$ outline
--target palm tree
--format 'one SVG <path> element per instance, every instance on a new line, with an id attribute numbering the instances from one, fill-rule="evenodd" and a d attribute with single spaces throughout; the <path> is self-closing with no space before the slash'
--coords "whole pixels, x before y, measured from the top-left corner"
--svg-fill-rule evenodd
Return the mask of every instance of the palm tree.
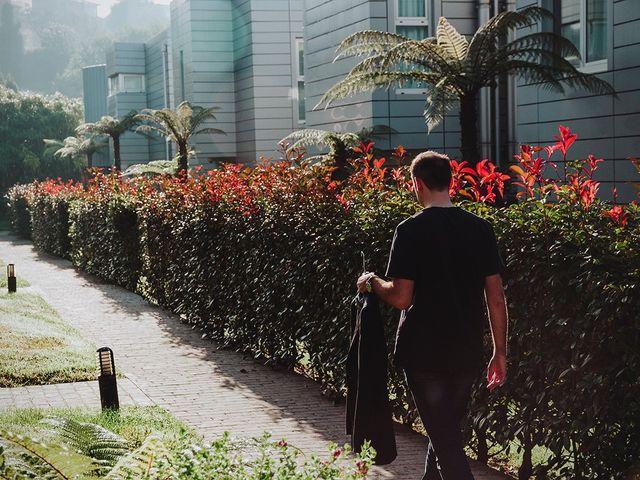
<path id="1" fill-rule="evenodd" d="M 98 122 L 92 123 L 86 123 L 78 127 L 75 132 L 79 135 L 98 135 L 109 136 L 113 141 L 114 165 L 115 169 L 121 171 L 120 140 L 121 135 L 130 130 L 138 123 L 137 112 L 133 109 L 120 120 L 111 116 L 103 116 Z"/>
<path id="2" fill-rule="evenodd" d="M 193 151 L 190 145 L 190 140 L 192 136 L 200 134 L 226 134 L 222 130 L 210 127 L 200 128 L 203 123 L 210 119 L 216 120 L 213 112 L 217 111 L 220 107 L 209 107 L 193 106 L 188 102 L 183 102 L 174 110 L 166 108 L 159 110 L 145 109 L 137 116 L 138 122 L 146 122 L 138 127 L 136 131 L 146 133 L 153 132 L 171 140 L 177 145 L 177 155 L 178 163 L 177 176 L 186 176 L 188 169 L 188 161 Z"/>
<path id="3" fill-rule="evenodd" d="M 74 158 L 82 156 L 86 158 L 88 168 L 92 168 L 92 160 L 94 154 L 106 148 L 107 144 L 105 140 L 97 139 L 93 137 L 66 137 L 63 141 L 48 139 L 44 139 L 45 146 L 45 153 L 50 152 L 59 157 Z"/>
<path id="4" fill-rule="evenodd" d="M 324 103 L 328 106 L 332 101 L 379 88 L 401 87 L 417 83 L 427 89 L 426 107 L 424 113 L 429 133 L 441 122 L 447 111 L 458 105 L 461 130 L 461 157 L 474 164 L 480 159 L 477 130 L 477 99 L 482 87 L 495 87 L 499 76 L 516 73 L 528 82 L 540 83 L 542 88 L 564 93 L 564 87 L 583 88 L 595 94 L 613 94 L 613 88 L 606 82 L 594 76 L 580 72 L 565 57 L 580 56 L 572 42 L 552 32 L 540 32 L 528 34 L 508 42 L 503 40 L 509 32 L 553 16 L 550 11 L 537 7 L 529 7 L 519 11 L 502 12 L 488 20 L 469 41 L 447 22 L 445 17 L 440 17 L 435 38 L 413 40 L 399 34 L 377 31 L 360 31 L 346 38 L 337 49 L 337 58 L 349 55 L 365 56 L 346 77 L 328 90 L 316 107 Z"/>

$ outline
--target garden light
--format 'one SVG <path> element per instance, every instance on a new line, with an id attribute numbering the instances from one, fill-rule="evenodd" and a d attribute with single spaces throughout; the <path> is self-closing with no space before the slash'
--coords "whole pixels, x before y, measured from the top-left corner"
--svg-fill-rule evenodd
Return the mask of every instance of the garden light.
<path id="1" fill-rule="evenodd" d="M 8 288 L 8 292 L 11 293 L 16 293 L 17 289 L 17 282 L 15 274 L 15 265 L 13 264 L 8 264 L 7 267 L 7 274 L 8 282 L 7 280 Z"/>
<path id="2" fill-rule="evenodd" d="M 113 351 L 107 347 L 102 347 L 97 350 L 100 373 L 98 380 L 102 409 L 119 409 L 119 404 L 117 388 L 116 375 Z"/>

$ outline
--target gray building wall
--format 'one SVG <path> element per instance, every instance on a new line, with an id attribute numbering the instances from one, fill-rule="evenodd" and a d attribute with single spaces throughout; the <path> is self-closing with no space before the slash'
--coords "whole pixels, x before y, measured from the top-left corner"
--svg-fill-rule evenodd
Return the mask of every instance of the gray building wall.
<path id="1" fill-rule="evenodd" d="M 302 10 L 303 0 L 233 0 L 233 9 L 237 150 L 238 160 L 245 162 L 253 162 L 260 156 L 278 158 L 277 145 L 280 139 L 302 126 L 298 124 L 294 88 L 295 82 L 296 54 L 295 39 L 303 36 Z"/>
<path id="2" fill-rule="evenodd" d="M 163 31 L 145 44 L 146 100 L 146 108 L 153 109 L 161 109 L 169 107 L 171 101 L 169 93 L 171 86 L 167 73 L 169 69 L 168 63 L 169 55 L 164 51 L 169 48 L 169 38 L 168 31 Z M 167 144 L 164 138 L 153 134 L 148 140 L 149 156 L 149 160 L 163 160 L 167 159 Z"/>
<path id="3" fill-rule="evenodd" d="M 84 122 L 91 123 L 98 121 L 102 117 L 108 115 L 107 104 L 108 88 L 106 70 L 106 65 L 97 65 L 93 66 L 82 68 L 83 86 Z M 104 167 L 110 165 L 110 157 L 108 149 L 104 149 L 106 151 L 97 153 L 93 156 L 93 165 L 96 167 Z"/>
<path id="4" fill-rule="evenodd" d="M 614 86 L 618 96 L 594 96 L 582 91 L 567 90 L 565 95 L 547 92 L 536 85 L 528 85 L 519 81 L 516 94 L 517 114 L 517 140 L 522 143 L 543 144 L 553 143 L 553 135 L 557 135 L 558 124 L 568 126 L 579 136 L 570 152 L 570 160 L 584 158 L 591 153 L 604 160 L 596 174 L 596 179 L 602 182 L 600 196 L 605 199 L 612 199 L 611 190 L 614 186 L 620 195 L 620 200 L 629 201 L 636 198 L 636 190 L 626 182 L 638 181 L 638 174 L 627 157 L 640 155 L 640 2 L 636 0 L 614 0 L 609 2 L 608 19 L 609 40 L 606 70 L 597 74 Z M 539 4 L 547 8 L 553 8 L 553 2 L 518 0 L 517 7 Z M 555 160 L 561 160 L 561 156 L 555 156 Z"/>
<path id="5" fill-rule="evenodd" d="M 145 75 L 146 71 L 145 62 L 145 45 L 141 43 L 131 43 L 117 42 L 107 55 L 107 77 L 123 74 L 134 74 Z M 149 147 L 147 138 L 134 132 L 128 132 L 121 136 L 121 156 L 123 169 L 133 164 L 149 162 Z M 120 118 L 132 110 L 139 111 L 147 107 L 147 92 L 131 93 L 120 92 L 109 96 L 107 100 L 109 115 Z"/>
<path id="6" fill-rule="evenodd" d="M 217 120 L 203 125 L 223 130 L 227 135 L 202 134 L 195 138 L 194 145 L 198 153 L 197 163 L 205 164 L 217 160 L 236 160 L 236 131 L 233 32 L 232 0 L 174 0 L 171 5 L 171 30 L 173 65 L 173 74 L 176 105 L 183 101 L 206 107 L 219 106 L 220 110 L 215 114 Z"/>
<path id="7" fill-rule="evenodd" d="M 83 85 L 84 119 L 85 122 L 95 122 L 103 116 L 108 115 L 107 106 L 108 87 L 107 82 L 106 65 L 96 65 L 94 66 L 86 67 L 82 69 Z"/>

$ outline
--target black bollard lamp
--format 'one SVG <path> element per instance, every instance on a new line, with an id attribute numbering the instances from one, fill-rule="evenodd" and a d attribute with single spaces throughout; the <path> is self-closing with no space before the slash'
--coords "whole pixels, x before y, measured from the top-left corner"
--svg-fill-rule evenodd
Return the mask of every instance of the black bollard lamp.
<path id="1" fill-rule="evenodd" d="M 16 293 L 17 289 L 17 280 L 15 274 L 15 265 L 13 264 L 8 264 L 7 267 L 7 278 L 8 292 L 11 293 Z"/>
<path id="2" fill-rule="evenodd" d="M 119 405 L 117 387 L 116 374 L 113 351 L 107 347 L 102 347 L 97 350 L 100 373 L 98 380 L 102 409 L 119 410 Z"/>

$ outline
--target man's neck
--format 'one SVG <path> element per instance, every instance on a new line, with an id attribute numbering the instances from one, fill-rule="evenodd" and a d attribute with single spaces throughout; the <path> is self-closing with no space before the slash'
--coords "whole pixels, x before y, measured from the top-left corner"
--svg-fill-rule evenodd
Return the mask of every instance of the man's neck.
<path id="1" fill-rule="evenodd" d="M 448 194 L 444 196 L 433 198 L 423 200 L 423 208 L 440 207 L 454 207 Z"/>

